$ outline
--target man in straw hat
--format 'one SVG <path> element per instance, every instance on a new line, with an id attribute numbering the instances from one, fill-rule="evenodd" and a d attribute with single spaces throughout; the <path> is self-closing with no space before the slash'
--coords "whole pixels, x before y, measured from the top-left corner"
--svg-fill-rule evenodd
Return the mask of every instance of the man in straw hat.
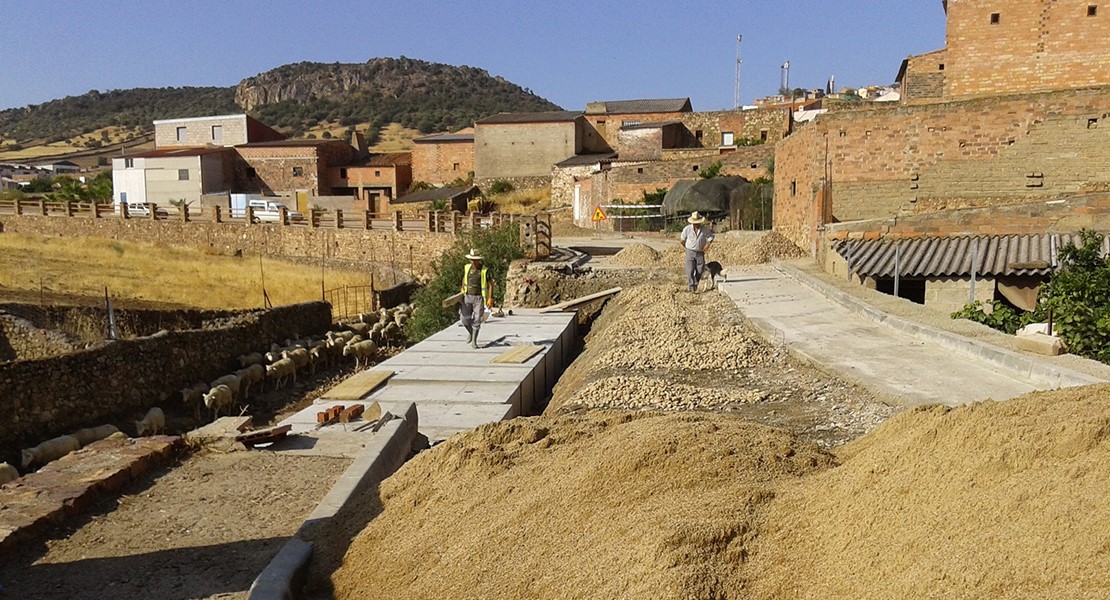
<path id="1" fill-rule="evenodd" d="M 459 307 L 460 321 L 469 334 L 468 342 L 472 348 L 477 348 L 477 340 L 483 313 L 487 306 L 492 306 L 492 288 L 494 283 L 488 276 L 488 269 L 482 265 L 483 258 L 477 250 L 472 248 L 470 253 L 465 256 L 470 261 L 464 268 L 460 292 L 464 295 Z"/>
<path id="2" fill-rule="evenodd" d="M 714 239 L 713 233 L 706 224 L 707 219 L 696 211 L 687 218 L 688 224 L 681 232 L 680 240 L 685 250 L 685 269 L 688 291 L 696 291 L 705 267 L 705 254 Z"/>

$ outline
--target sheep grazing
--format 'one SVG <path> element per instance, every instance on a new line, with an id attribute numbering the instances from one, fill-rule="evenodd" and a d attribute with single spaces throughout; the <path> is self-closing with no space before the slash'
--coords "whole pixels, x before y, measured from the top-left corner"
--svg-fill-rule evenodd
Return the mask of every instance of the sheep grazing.
<path id="1" fill-rule="evenodd" d="M 92 428 L 83 428 L 71 434 L 79 443 L 83 447 L 93 442 L 106 438 L 119 431 L 115 426 L 108 424 Z"/>
<path id="2" fill-rule="evenodd" d="M 204 395 L 204 402 L 210 413 L 217 418 L 222 410 L 227 409 L 230 415 L 230 409 L 233 403 L 233 394 L 230 388 L 226 385 L 221 384 L 214 387 Z"/>
<path id="3" fill-rule="evenodd" d="M 377 350 L 377 345 L 368 340 L 348 345 L 344 348 L 344 356 L 354 356 L 356 369 L 360 368 L 360 365 L 366 365 Z"/>
<path id="4" fill-rule="evenodd" d="M 165 426 L 165 416 L 163 410 L 157 407 L 152 407 L 147 412 L 142 420 L 135 422 L 136 430 L 136 436 L 141 437 L 147 434 L 156 435 L 164 430 Z"/>
<path id="5" fill-rule="evenodd" d="M 7 462 L 2 462 L 0 465 L 0 485 L 1 485 L 14 480 L 20 477 L 18 470 Z"/>
<path id="6" fill-rule="evenodd" d="M 194 411 L 194 416 L 198 421 L 200 418 L 201 407 L 203 403 L 203 396 L 210 388 L 209 384 L 202 382 L 198 382 L 188 388 L 183 388 L 180 392 L 183 404 L 192 407 Z"/>
<path id="7" fill-rule="evenodd" d="M 359 322 L 354 322 L 347 325 L 348 329 L 353 332 L 359 335 L 365 336 L 368 332 L 371 326 L 371 325 L 365 323 Z"/>
<path id="8" fill-rule="evenodd" d="M 294 362 L 295 366 L 298 370 L 308 366 L 309 360 L 308 351 L 302 347 L 285 351 L 282 354 L 282 358 L 290 359 Z"/>
<path id="9" fill-rule="evenodd" d="M 228 374 L 230 375 L 225 375 L 211 382 L 210 387 L 214 388 L 219 385 L 225 385 L 231 389 L 233 396 L 239 397 L 241 386 L 240 378 L 234 374 Z"/>
<path id="10" fill-rule="evenodd" d="M 294 383 L 296 380 L 296 366 L 292 359 L 287 358 L 283 358 L 274 362 L 266 367 L 266 377 L 274 380 L 274 388 L 283 387 L 291 376 Z"/>
<path id="11" fill-rule="evenodd" d="M 244 399 L 248 397 L 251 387 L 256 383 L 260 383 L 264 386 L 264 381 L 266 373 L 265 367 L 259 364 L 252 364 L 236 372 L 235 375 L 239 378 L 242 388 L 242 396 Z"/>
<path id="12" fill-rule="evenodd" d="M 239 356 L 237 359 L 241 368 L 246 368 L 252 365 L 265 365 L 265 358 L 262 353 L 255 352 Z"/>
<path id="13" fill-rule="evenodd" d="M 27 470 L 31 465 L 42 466 L 80 448 L 80 444 L 75 437 L 64 435 L 43 442 L 32 448 L 22 450 L 22 467 Z"/>

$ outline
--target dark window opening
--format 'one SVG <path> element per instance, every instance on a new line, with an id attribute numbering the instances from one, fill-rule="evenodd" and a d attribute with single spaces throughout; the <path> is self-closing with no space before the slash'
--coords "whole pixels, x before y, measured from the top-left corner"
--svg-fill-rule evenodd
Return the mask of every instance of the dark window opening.
<path id="1" fill-rule="evenodd" d="M 186 181 L 190 179 L 189 174 L 189 169 L 178 169 L 178 181 Z"/>
<path id="2" fill-rule="evenodd" d="M 796 194 L 797 184 L 796 179 L 795 181 L 791 181 L 790 186 L 790 192 L 791 196 L 797 195 Z"/>
<path id="3" fill-rule="evenodd" d="M 292 175 L 295 177 L 299 177 L 303 176 L 303 167 L 295 166 L 296 167 L 292 167 Z"/>
<path id="4" fill-rule="evenodd" d="M 758 164 L 756 163 L 751 163 L 750 168 L 754 169 L 758 168 Z"/>
<path id="5" fill-rule="evenodd" d="M 765 129 L 762 129 L 760 133 L 760 140 L 763 141 L 767 141 L 769 136 L 769 131 Z"/>
<path id="6" fill-rule="evenodd" d="M 374 176 L 376 177 L 380 177 L 381 175 L 381 171 L 379 170 L 375 170 L 374 172 Z"/>
<path id="7" fill-rule="evenodd" d="M 597 122 L 598 125 L 603 125 L 607 122 L 603 119 L 599 120 Z"/>
<path id="8" fill-rule="evenodd" d="M 638 174 L 642 174 L 644 172 L 642 167 L 636 169 Z"/>
<path id="9" fill-rule="evenodd" d="M 125 168 L 133 168 L 134 166 L 134 159 L 132 158 L 125 158 L 124 163 L 125 161 Z"/>
<path id="10" fill-rule="evenodd" d="M 992 13 L 990 17 L 990 22 L 993 26 L 1000 23 L 1000 13 Z"/>
<path id="11" fill-rule="evenodd" d="M 923 279 L 911 279 L 901 278 L 899 281 L 898 297 L 920 304 L 925 304 L 926 281 Z M 894 278 L 878 278 L 876 281 L 876 290 L 889 295 L 894 295 Z"/>
<path id="12" fill-rule="evenodd" d="M 452 171 L 458 171 L 459 169 L 460 164 L 458 163 L 452 163 Z"/>
<path id="13" fill-rule="evenodd" d="M 703 131 L 701 130 L 696 130 L 695 133 L 695 138 L 700 141 L 703 137 Z"/>
<path id="14" fill-rule="evenodd" d="M 1093 17 L 1097 15 L 1097 5 L 1089 5 L 1087 8 L 1087 16 L 1089 17 Z"/>
<path id="15" fill-rule="evenodd" d="M 1089 129 L 1093 129 L 1097 128 L 1098 119 L 1096 118 L 1090 118 L 1087 122 L 1087 128 Z"/>
<path id="16" fill-rule="evenodd" d="M 693 165 L 692 167 L 692 171 L 695 172 L 699 171 L 700 170 L 699 165 Z"/>
<path id="17" fill-rule="evenodd" d="M 348 177 L 348 170 L 345 168 L 340 168 L 339 171 L 339 177 L 342 179 L 347 179 Z"/>
<path id="18" fill-rule="evenodd" d="M 945 69 L 945 65 L 944 63 L 940 63 L 938 66 L 938 70 L 940 71 L 944 71 Z"/>

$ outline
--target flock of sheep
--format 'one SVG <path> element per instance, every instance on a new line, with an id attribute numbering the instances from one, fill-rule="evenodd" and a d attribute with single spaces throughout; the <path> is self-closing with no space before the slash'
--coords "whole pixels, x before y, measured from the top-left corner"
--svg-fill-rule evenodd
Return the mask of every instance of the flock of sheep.
<path id="1" fill-rule="evenodd" d="M 212 417 L 230 413 L 236 402 L 247 399 L 252 390 L 264 391 L 268 380 L 275 390 L 296 381 L 297 372 L 307 370 L 314 374 L 318 366 L 329 367 L 353 356 L 356 368 L 367 365 L 381 347 L 402 343 L 404 323 L 412 316 L 413 307 L 407 303 L 397 307 L 359 315 L 355 320 L 341 323 L 338 329 L 327 332 L 324 337 L 286 340 L 284 345 L 273 344 L 267 353 L 256 352 L 238 357 L 239 369 L 207 383 L 201 382 L 180 390 L 181 399 L 187 407 L 192 407 L 198 422 L 204 409 Z M 98 427 L 82 429 L 72 434 L 59 436 L 22 451 L 23 470 L 40 467 L 94 441 L 106 438 L 127 438 L 114 425 L 103 425 Z M 136 436 L 153 435 L 165 430 L 165 414 L 159 407 L 152 407 L 136 425 Z M 0 464 L 0 484 L 19 478 L 19 472 L 6 462 Z"/>

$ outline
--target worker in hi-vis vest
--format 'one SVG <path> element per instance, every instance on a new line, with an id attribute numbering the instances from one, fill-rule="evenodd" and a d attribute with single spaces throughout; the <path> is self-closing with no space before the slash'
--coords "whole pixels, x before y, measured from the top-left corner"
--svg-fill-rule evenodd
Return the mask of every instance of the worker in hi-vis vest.
<path id="1" fill-rule="evenodd" d="M 472 348 L 478 348 L 477 340 L 484 310 L 493 305 L 492 290 L 494 283 L 488 276 L 488 269 L 482 265 L 483 258 L 476 249 L 471 249 L 470 253 L 465 256 L 470 261 L 464 268 L 460 292 L 464 294 L 459 310 L 460 321 L 469 334 L 468 342 Z"/>

